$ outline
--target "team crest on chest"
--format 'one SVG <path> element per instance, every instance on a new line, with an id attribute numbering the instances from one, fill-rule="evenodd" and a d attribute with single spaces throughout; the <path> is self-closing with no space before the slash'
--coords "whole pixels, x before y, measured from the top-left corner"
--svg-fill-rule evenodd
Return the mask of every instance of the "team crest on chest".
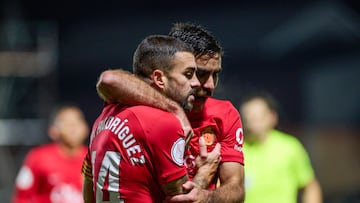
<path id="1" fill-rule="evenodd" d="M 213 144 L 215 140 L 215 132 L 213 128 L 211 127 L 213 126 L 208 126 L 204 128 L 201 132 L 201 136 L 204 137 L 206 145 L 208 145 L 208 146 Z"/>

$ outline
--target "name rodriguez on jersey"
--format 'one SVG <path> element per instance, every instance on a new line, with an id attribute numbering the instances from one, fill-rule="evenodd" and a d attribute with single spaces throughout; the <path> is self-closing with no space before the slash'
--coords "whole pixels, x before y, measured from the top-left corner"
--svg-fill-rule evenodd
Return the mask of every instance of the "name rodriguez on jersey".
<path id="1" fill-rule="evenodd" d="M 134 136 L 130 131 L 130 127 L 126 125 L 129 119 L 124 119 L 122 120 L 117 117 L 109 116 L 104 119 L 100 121 L 95 131 L 92 132 L 90 140 L 90 145 L 92 144 L 93 138 L 104 130 L 109 130 L 116 135 L 121 142 L 121 146 L 126 150 L 126 153 L 133 166 L 140 164 L 145 164 L 146 160 L 144 154 L 141 149 L 140 145 L 136 140 Z M 171 151 L 171 155 L 172 159 L 177 165 L 181 166 L 184 164 L 184 160 L 185 142 L 184 138 L 180 138 L 174 142 Z"/>
<path id="2" fill-rule="evenodd" d="M 134 137 L 132 133 L 130 133 L 130 129 L 129 126 L 125 125 L 128 121 L 128 119 L 121 120 L 121 119 L 117 117 L 110 116 L 100 121 L 95 132 L 93 131 L 91 136 L 90 143 L 91 144 L 94 137 L 104 130 L 109 130 L 115 134 L 121 142 L 122 148 L 126 149 L 127 155 L 133 165 L 139 164 L 143 164 L 146 162 L 144 154 L 143 154 L 140 146 Z M 140 156 L 138 155 L 134 156 L 132 156 L 136 154 L 140 154 Z"/>

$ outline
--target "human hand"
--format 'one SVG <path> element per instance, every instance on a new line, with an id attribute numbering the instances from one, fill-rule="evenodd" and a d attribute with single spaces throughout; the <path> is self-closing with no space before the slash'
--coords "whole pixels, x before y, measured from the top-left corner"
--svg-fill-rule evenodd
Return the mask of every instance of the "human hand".
<path id="1" fill-rule="evenodd" d="M 203 137 L 200 137 L 199 140 L 199 155 L 195 160 L 196 165 L 198 169 L 203 168 L 201 167 L 206 167 L 209 169 L 214 169 L 213 173 L 214 172 L 215 173 L 217 168 L 219 164 L 221 159 L 220 154 L 221 146 L 218 142 L 216 145 L 214 149 L 209 153 L 207 151 L 205 140 Z"/>
<path id="2" fill-rule="evenodd" d="M 213 180 L 214 177 L 221 159 L 220 154 L 220 149 L 221 147 L 219 143 L 217 143 L 214 149 L 209 153 L 207 152 L 207 148 L 203 137 L 199 137 L 199 148 L 200 152 L 198 157 L 196 157 L 195 162 L 197 167 L 196 174 L 192 181 L 198 185 L 199 187 L 204 189 L 208 187 L 209 183 Z"/>
<path id="3" fill-rule="evenodd" d="M 184 191 L 189 191 L 189 192 L 185 194 L 181 194 L 173 196 L 167 196 L 163 202 L 164 203 L 196 203 L 205 202 L 206 194 L 208 191 L 202 189 L 197 185 L 194 182 L 188 181 L 187 182 L 183 184 Z"/>

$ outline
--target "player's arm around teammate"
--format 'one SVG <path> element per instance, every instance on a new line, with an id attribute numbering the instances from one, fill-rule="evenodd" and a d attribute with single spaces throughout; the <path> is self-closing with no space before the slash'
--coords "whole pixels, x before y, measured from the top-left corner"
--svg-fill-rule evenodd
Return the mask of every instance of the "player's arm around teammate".
<path id="1" fill-rule="evenodd" d="M 192 129 L 184 111 L 180 105 L 166 96 L 162 94 L 160 94 L 156 91 L 144 81 L 127 71 L 120 69 L 113 70 L 109 69 L 102 72 L 96 85 L 97 93 L 105 102 L 110 103 L 117 103 L 137 105 L 138 104 L 146 105 L 161 109 L 173 113 L 179 120 L 183 128 L 185 136 L 192 136 Z M 149 91 L 152 94 L 149 98 Z M 136 90 L 136 93 L 133 91 Z"/>
<path id="2" fill-rule="evenodd" d="M 180 107 L 175 112 L 172 106 L 173 101 L 161 94 L 153 90 L 153 88 L 129 72 L 122 70 L 106 70 L 101 75 L 97 84 L 97 90 L 100 97 L 108 102 L 125 102 L 133 104 L 137 104 L 140 103 L 169 111 L 175 113 L 183 111 Z M 221 186 L 215 190 L 209 191 L 204 189 L 207 185 L 204 187 L 195 187 L 191 184 L 185 185 L 187 190 L 193 190 L 185 195 L 174 196 L 167 199 L 170 202 L 202 202 L 206 201 L 211 202 L 242 202 L 245 194 L 243 184 L 244 186 L 244 166 L 237 162 L 224 162 L 219 167 Z M 184 119 L 188 122 L 186 116 Z"/>

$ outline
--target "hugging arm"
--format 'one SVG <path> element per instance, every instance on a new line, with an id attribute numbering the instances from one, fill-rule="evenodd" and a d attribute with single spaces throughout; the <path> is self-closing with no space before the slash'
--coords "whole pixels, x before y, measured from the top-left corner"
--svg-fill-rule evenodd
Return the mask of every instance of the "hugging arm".
<path id="1" fill-rule="evenodd" d="M 102 72 L 96 85 L 97 92 L 100 97 L 105 101 L 109 103 L 118 103 L 132 105 L 138 105 L 138 104 L 151 106 L 174 113 L 176 113 L 180 110 L 182 111 L 181 107 L 174 101 L 159 92 L 144 81 L 127 71 L 119 69 L 115 70 L 106 70 Z"/>
<path id="2" fill-rule="evenodd" d="M 212 200 L 208 202 L 243 202 L 244 200 L 245 195 L 244 182 L 244 167 L 240 163 L 234 162 L 224 162 L 224 163 L 220 165 L 220 174 L 219 176 L 221 184 L 217 189 L 213 191 L 213 193 L 209 195 L 209 199 L 211 199 Z"/>
<path id="3" fill-rule="evenodd" d="M 191 126 L 188 120 L 184 111 L 178 103 L 170 99 L 152 87 L 144 81 L 127 71 L 119 69 L 114 70 L 106 70 L 102 72 L 96 85 L 97 93 L 105 102 L 110 103 L 119 103 L 129 105 L 139 105 L 137 104 L 145 105 L 157 108 L 173 113 L 177 117 L 181 124 L 184 130 L 185 135 L 192 134 Z"/>

